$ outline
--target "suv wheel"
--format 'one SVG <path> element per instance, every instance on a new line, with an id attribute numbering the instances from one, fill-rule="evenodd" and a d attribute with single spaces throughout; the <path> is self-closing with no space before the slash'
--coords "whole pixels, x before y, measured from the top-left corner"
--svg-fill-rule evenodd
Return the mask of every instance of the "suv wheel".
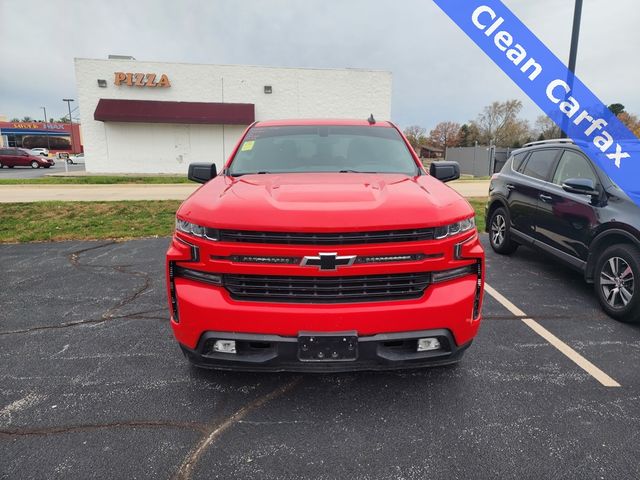
<path id="1" fill-rule="evenodd" d="M 511 254 L 517 249 L 518 244 L 513 241 L 510 234 L 510 226 L 508 213 L 504 208 L 500 207 L 495 210 L 490 217 L 489 226 L 490 243 L 492 248 L 496 253 L 503 254 Z"/>
<path id="2" fill-rule="evenodd" d="M 612 317 L 625 322 L 640 322 L 640 292 L 638 284 L 640 277 L 640 250 L 631 245 L 622 244 L 610 247 L 601 254 L 597 261 L 595 275 L 595 287 L 598 298 L 605 312 Z"/>
<path id="3" fill-rule="evenodd" d="M 34 169 L 39 168 L 39 166 L 40 166 L 38 162 L 34 160 L 34 161 L 31 162 L 31 167 Z"/>

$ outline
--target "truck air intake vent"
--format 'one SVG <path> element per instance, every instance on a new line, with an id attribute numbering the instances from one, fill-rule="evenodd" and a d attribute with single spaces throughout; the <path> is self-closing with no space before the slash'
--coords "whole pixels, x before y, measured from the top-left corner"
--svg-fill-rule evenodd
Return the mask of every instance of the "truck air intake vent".
<path id="1" fill-rule="evenodd" d="M 386 301 L 419 298 L 430 283 L 431 279 L 431 273 L 406 273 L 402 274 L 362 276 L 341 276 L 321 277 L 299 276 L 266 276 L 226 274 L 223 278 L 223 284 L 235 299 L 252 301 L 318 303 L 332 303 Z"/>

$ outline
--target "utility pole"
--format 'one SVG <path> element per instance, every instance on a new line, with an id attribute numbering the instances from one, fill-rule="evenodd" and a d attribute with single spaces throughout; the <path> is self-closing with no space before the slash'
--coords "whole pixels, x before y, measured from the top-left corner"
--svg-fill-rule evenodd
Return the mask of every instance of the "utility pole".
<path id="1" fill-rule="evenodd" d="M 44 114 L 45 130 L 47 129 L 46 126 L 48 122 L 46 110 L 46 107 L 42 106 L 41 108 L 44 110 Z M 47 147 L 49 151 L 50 149 L 50 137 L 48 133 L 47 134 Z"/>
<path id="2" fill-rule="evenodd" d="M 572 33 L 568 68 L 571 73 L 568 83 L 569 87 L 573 88 L 573 76 L 575 73 L 577 57 L 577 53 L 579 38 L 583 0 L 576 0 L 574 12 Z M 563 121 L 563 127 L 561 130 L 561 138 L 568 138 L 565 132 L 568 121 L 566 117 Z"/>
<path id="3" fill-rule="evenodd" d="M 71 112 L 70 103 L 74 101 L 73 99 L 63 99 L 64 102 L 67 102 L 69 115 L 70 129 L 71 149 L 71 153 L 73 153 L 74 149 L 74 145 L 73 124 L 71 114 Z M 65 172 L 68 172 L 68 159 L 65 159 Z"/>

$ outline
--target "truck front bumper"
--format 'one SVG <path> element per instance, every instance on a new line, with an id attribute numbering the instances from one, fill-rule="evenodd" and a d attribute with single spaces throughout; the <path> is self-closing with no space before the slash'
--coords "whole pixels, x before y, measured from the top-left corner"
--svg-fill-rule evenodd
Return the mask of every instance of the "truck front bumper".
<path id="1" fill-rule="evenodd" d="M 457 346 L 449 330 L 443 329 L 420 331 L 382 334 L 358 337 L 355 358 L 348 360 L 329 360 L 317 361 L 301 360 L 300 355 L 301 342 L 299 337 L 289 337 L 273 335 L 246 334 L 209 331 L 203 334 L 195 349 L 191 349 L 181 344 L 182 351 L 192 364 L 202 368 L 245 371 L 336 372 L 372 370 L 388 370 L 439 366 L 458 363 L 471 342 Z M 417 343 L 419 338 L 437 338 L 441 348 L 429 351 L 417 352 Z M 215 352 L 213 346 L 217 340 L 235 340 L 235 353 Z M 336 331 L 335 335 L 339 337 L 341 333 Z M 320 334 L 326 335 L 327 331 Z"/>

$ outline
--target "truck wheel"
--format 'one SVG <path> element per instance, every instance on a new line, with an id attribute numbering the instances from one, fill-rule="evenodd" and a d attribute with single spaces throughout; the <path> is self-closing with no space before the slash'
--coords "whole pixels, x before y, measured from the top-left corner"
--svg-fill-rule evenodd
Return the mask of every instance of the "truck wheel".
<path id="1" fill-rule="evenodd" d="M 504 208 L 500 207 L 495 210 L 490 217 L 489 226 L 490 243 L 492 248 L 496 253 L 506 255 L 513 253 L 518 248 L 518 244 L 513 241 L 510 234 L 510 222 L 508 213 Z"/>
<path id="2" fill-rule="evenodd" d="M 625 244 L 619 244 L 608 248 L 600 255 L 596 264 L 595 277 L 595 290 L 603 310 L 610 316 L 623 322 L 640 323 L 640 291 L 638 284 L 640 277 L 640 250 L 634 246 Z"/>
<path id="3" fill-rule="evenodd" d="M 31 167 L 34 169 L 41 167 L 40 166 L 38 162 L 34 160 L 34 161 L 31 162 Z"/>

